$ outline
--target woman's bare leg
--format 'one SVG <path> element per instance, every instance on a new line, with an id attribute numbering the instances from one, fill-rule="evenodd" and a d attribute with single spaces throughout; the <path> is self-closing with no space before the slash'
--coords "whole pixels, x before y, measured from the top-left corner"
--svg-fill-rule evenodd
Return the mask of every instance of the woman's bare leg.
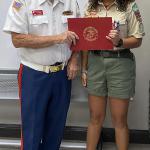
<path id="1" fill-rule="evenodd" d="M 113 125 L 115 129 L 115 132 L 116 142 L 118 150 L 128 150 L 129 140 L 129 133 L 127 121 L 127 117 L 129 102 L 129 100 L 125 99 L 120 99 L 110 98 L 110 101 L 109 101 L 112 119 Z"/>
<path id="2" fill-rule="evenodd" d="M 100 136 L 101 130 L 105 116 L 106 112 L 106 103 L 107 105 L 106 98 L 104 97 L 100 97 L 91 95 L 90 94 L 88 98 L 89 102 L 90 117 L 90 121 L 88 126 L 87 139 L 87 150 L 95 150 L 97 146 L 98 141 Z"/>

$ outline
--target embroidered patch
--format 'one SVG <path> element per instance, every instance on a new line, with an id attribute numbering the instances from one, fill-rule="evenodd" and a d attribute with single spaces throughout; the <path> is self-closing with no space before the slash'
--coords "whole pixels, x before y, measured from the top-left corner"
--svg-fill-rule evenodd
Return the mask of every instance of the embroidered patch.
<path id="1" fill-rule="evenodd" d="M 43 10 L 33 10 L 32 13 L 33 16 L 38 16 L 43 15 Z"/>
<path id="2" fill-rule="evenodd" d="M 13 8 L 15 8 L 18 12 L 23 5 L 22 2 L 18 1 L 20 0 L 15 0 L 13 4 Z"/>
<path id="3" fill-rule="evenodd" d="M 144 28 L 143 23 L 140 23 L 139 26 L 140 33 L 143 33 L 144 32 Z"/>
<path id="4" fill-rule="evenodd" d="M 139 11 L 139 9 L 136 3 L 134 3 L 133 7 L 132 5 L 132 9 L 135 13 L 135 11 Z"/>
<path id="5" fill-rule="evenodd" d="M 138 7 L 136 3 L 132 6 L 132 9 L 135 15 L 137 20 L 141 23 L 142 23 L 142 18 Z"/>

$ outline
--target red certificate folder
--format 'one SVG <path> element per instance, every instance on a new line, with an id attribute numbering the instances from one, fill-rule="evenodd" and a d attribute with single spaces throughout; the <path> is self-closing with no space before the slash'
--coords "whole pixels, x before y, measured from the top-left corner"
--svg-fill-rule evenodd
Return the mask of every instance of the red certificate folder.
<path id="1" fill-rule="evenodd" d="M 113 49 L 113 45 L 112 42 L 107 39 L 106 38 L 106 37 L 109 33 L 112 28 L 112 18 L 110 17 L 103 17 L 99 18 L 68 18 L 68 30 L 75 32 L 79 37 L 79 40 L 78 40 L 76 45 L 71 44 L 71 49 L 74 50 L 78 51 L 79 50 L 111 50 Z"/>

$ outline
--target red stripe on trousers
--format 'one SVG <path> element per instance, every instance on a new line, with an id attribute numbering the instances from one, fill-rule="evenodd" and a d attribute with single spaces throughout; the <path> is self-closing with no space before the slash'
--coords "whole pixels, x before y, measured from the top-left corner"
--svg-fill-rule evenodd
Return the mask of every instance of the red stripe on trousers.
<path id="1" fill-rule="evenodd" d="M 21 99 L 22 91 L 22 76 L 23 66 L 21 63 L 20 66 L 18 74 L 18 82 L 19 92 L 20 106 L 22 109 L 22 103 Z M 20 150 L 23 150 L 23 139 L 22 126 L 21 127 L 21 146 Z M 21 118 L 21 120 L 22 120 L 22 119 Z"/>

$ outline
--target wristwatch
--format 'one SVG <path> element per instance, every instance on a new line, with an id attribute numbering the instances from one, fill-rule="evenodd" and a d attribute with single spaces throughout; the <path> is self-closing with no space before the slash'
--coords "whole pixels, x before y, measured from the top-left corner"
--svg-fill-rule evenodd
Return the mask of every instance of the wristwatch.
<path id="1" fill-rule="evenodd" d="M 123 45 L 123 39 L 121 39 L 117 42 L 119 43 L 115 46 L 118 47 L 122 47 Z"/>

